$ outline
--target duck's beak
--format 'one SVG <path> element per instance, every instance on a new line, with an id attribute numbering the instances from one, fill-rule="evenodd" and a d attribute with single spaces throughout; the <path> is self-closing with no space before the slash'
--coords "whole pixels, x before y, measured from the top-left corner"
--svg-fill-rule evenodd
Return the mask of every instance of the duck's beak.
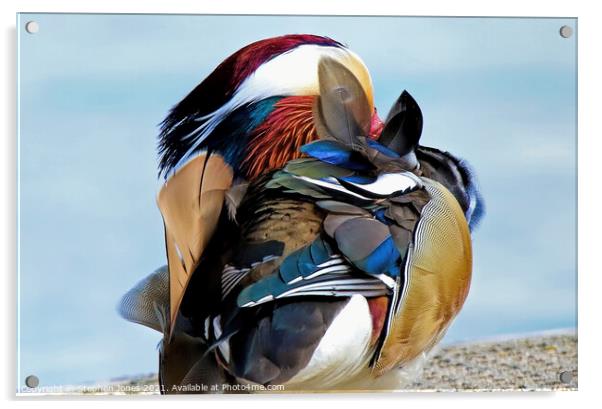
<path id="1" fill-rule="evenodd" d="M 378 115 L 375 108 L 372 118 L 370 126 L 369 137 L 374 140 L 377 140 L 380 136 L 384 127 L 384 123 L 383 122 Z"/>

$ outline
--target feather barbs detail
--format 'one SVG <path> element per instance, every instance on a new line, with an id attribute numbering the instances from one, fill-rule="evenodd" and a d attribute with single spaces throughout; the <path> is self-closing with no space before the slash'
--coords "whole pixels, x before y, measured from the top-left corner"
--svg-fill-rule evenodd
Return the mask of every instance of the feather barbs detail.
<path id="1" fill-rule="evenodd" d="M 243 171 L 248 179 L 252 180 L 261 175 L 275 169 L 282 168 L 288 161 L 302 157 L 301 146 L 319 138 L 313 122 L 313 106 L 316 96 L 293 96 L 283 98 L 275 103 L 273 111 L 260 126 L 256 128 L 248 145 L 246 157 L 242 164 Z"/>
<path id="2" fill-rule="evenodd" d="M 324 52 L 333 53 L 343 58 L 351 54 L 342 44 L 329 38 L 314 35 L 298 34 L 271 38 L 255 42 L 244 47 L 228 57 L 207 77 L 173 108 L 161 124 L 161 133 L 159 138 L 160 172 L 166 176 L 168 172 L 182 165 L 217 125 L 223 119 L 237 107 L 258 99 L 259 93 L 264 97 L 279 95 L 300 95 L 291 92 L 296 91 L 313 83 L 313 76 L 309 70 L 302 71 L 308 75 L 283 76 L 285 83 L 280 82 L 274 77 L 276 72 L 298 65 L 298 60 L 305 61 L 309 64 Z M 358 70 L 367 72 L 360 62 L 348 57 Z M 366 73 L 364 77 L 370 78 Z"/>

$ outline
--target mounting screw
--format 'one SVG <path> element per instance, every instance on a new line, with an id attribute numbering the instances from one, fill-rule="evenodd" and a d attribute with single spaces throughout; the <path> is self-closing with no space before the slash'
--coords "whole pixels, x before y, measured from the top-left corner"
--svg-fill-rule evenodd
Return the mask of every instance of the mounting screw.
<path id="1" fill-rule="evenodd" d="M 34 34 L 38 32 L 39 30 L 39 25 L 37 22 L 33 21 L 30 21 L 25 24 L 25 30 L 30 34 Z"/>
<path id="2" fill-rule="evenodd" d="M 559 31 L 562 38 L 568 38 L 572 36 L 573 32 L 573 28 L 567 25 L 565 25 L 561 27 Z"/>
<path id="3" fill-rule="evenodd" d="M 559 379 L 562 383 L 569 384 L 570 384 L 573 378 L 571 371 L 564 371 L 559 374 Z"/>
<path id="4" fill-rule="evenodd" d="M 39 379 L 37 376 L 33 375 L 30 375 L 25 378 L 25 385 L 30 388 L 36 388 L 39 384 Z"/>

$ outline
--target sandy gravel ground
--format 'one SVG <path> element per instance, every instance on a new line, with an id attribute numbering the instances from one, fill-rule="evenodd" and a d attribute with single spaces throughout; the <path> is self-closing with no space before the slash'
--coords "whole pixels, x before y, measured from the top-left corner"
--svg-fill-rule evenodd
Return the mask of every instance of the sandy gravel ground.
<path id="1" fill-rule="evenodd" d="M 436 390 L 440 391 L 457 390 L 485 390 L 489 391 L 506 390 L 577 390 L 577 336 L 567 334 L 559 334 L 508 340 L 504 341 L 473 343 L 444 347 L 425 366 L 419 381 L 409 384 L 404 388 L 416 390 Z"/>
<path id="2" fill-rule="evenodd" d="M 535 391 L 577 390 L 577 337 L 572 333 L 558 333 L 552 334 L 488 341 L 473 342 L 442 347 L 424 366 L 420 375 L 400 384 L 399 391 L 487 391 L 521 390 Z M 87 387 L 83 390 L 68 391 L 72 394 L 159 394 L 156 374 L 150 374 L 145 376 L 115 379 L 107 384 Z M 35 393 L 40 391 L 24 389 L 23 393 Z"/>

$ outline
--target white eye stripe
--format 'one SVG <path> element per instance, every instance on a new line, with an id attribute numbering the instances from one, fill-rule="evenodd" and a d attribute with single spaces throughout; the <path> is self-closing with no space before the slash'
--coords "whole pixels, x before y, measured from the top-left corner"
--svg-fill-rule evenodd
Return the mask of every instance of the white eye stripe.
<path id="1" fill-rule="evenodd" d="M 277 56 L 261 65 L 247 78 L 239 85 L 231 99 L 215 111 L 211 113 L 195 119 L 196 122 L 201 122 L 198 127 L 182 139 L 194 139 L 192 146 L 177 164 L 175 170 L 183 165 L 200 145 L 231 112 L 243 105 L 275 96 L 306 95 L 315 95 L 319 94 L 318 73 L 317 67 L 321 58 L 329 57 L 341 62 L 359 78 L 366 78 L 368 83 L 363 85 L 372 88 L 370 76 L 366 66 L 356 54 L 345 48 L 311 44 L 305 44 L 297 47 L 287 52 Z"/>

